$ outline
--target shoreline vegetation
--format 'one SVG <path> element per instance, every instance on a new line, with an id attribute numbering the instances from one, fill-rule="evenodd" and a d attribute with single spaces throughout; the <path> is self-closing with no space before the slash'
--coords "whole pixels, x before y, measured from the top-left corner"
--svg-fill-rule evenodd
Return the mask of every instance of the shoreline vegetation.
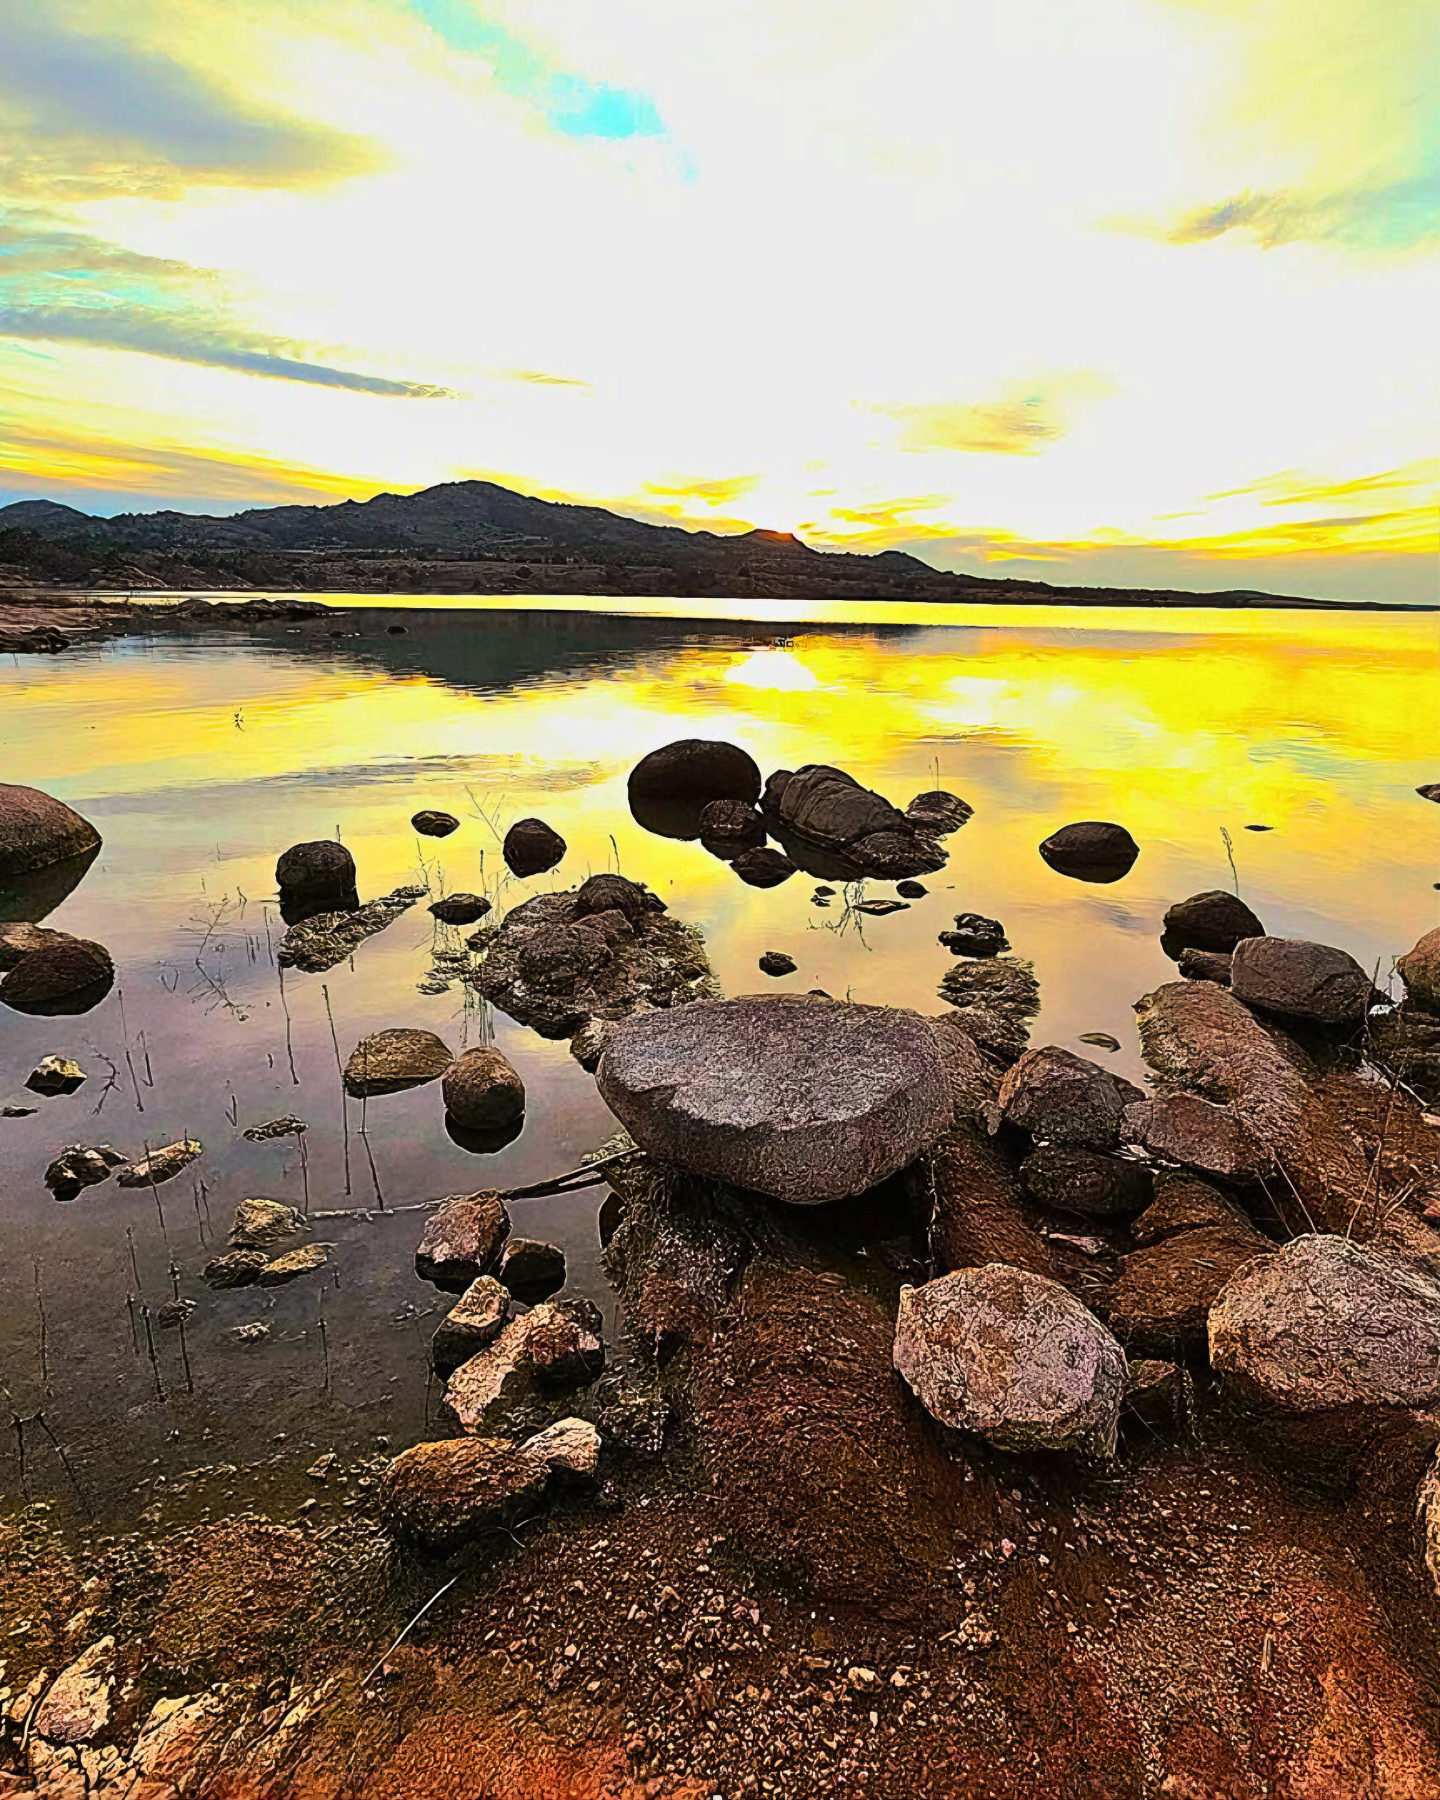
<path id="1" fill-rule="evenodd" d="M 45 499 L 0 507 L 0 604 L 73 608 L 120 594 L 253 593 L 474 596 L 554 594 L 558 597 L 830 601 L 1430 612 L 1433 607 L 1330 600 L 1241 589 L 1206 593 L 1160 588 L 1098 587 L 946 573 L 900 550 L 866 555 L 813 549 L 790 534 L 757 529 L 734 537 L 645 523 L 596 508 L 535 500 L 483 481 L 440 485 L 408 496 L 382 494 L 365 503 L 265 508 L 221 518 L 168 511 L 100 518 Z"/>

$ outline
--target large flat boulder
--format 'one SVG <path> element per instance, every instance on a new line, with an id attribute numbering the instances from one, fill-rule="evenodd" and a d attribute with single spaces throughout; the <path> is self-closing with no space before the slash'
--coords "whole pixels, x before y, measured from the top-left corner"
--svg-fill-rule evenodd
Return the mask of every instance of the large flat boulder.
<path id="1" fill-rule="evenodd" d="M 662 1162 L 797 1204 L 813 1204 L 859 1193 L 909 1164 L 934 1143 L 950 1123 L 953 1110 L 940 1050 L 926 1022 L 913 1012 L 784 994 L 702 1003 L 621 1022 L 610 1033 L 596 1074 L 601 1094 L 641 1148 Z"/>
<path id="2" fill-rule="evenodd" d="M 358 1098 L 389 1094 L 422 1085 L 442 1076 L 454 1060 L 453 1053 L 435 1033 L 416 1028 L 390 1028 L 364 1037 L 352 1052 L 344 1068 L 344 1083 L 347 1093 Z"/>
<path id="3" fill-rule="evenodd" d="M 928 832 L 880 795 L 861 786 L 845 772 L 828 765 L 808 765 L 792 772 L 779 770 L 767 784 L 763 805 L 778 832 L 785 833 L 853 863 L 857 872 L 888 878 L 910 877 L 942 869 L 948 857 Z"/>
<path id="4" fill-rule="evenodd" d="M 66 804 L 32 787 L 0 783 L 0 876 L 24 875 L 85 854 L 99 847 L 102 838 L 96 828 Z"/>
<path id="5" fill-rule="evenodd" d="M 1127 1357 L 1111 1333 L 1070 1292 L 1042 1276 L 1000 1263 L 954 1272 L 918 1288 L 902 1287 L 894 1348 L 894 1365 L 930 1413 L 946 1425 L 981 1435 L 998 1448 L 1011 1451 L 1074 1450 L 1098 1456 L 1113 1455 L 1128 1376 Z"/>
<path id="6" fill-rule="evenodd" d="M 1249 1006 L 1322 1028 L 1339 1029 L 1358 1026 L 1364 1019 L 1373 994 L 1371 979 L 1351 955 L 1337 948 L 1304 940 L 1260 936 L 1243 939 L 1234 948 L 1231 965 L 1231 988 L 1237 998 Z"/>
<path id="7" fill-rule="evenodd" d="M 1075 1148 L 1108 1151 L 1120 1146 L 1126 1107 L 1145 1100 L 1144 1092 L 1096 1064 L 1056 1045 L 1028 1049 L 1006 1074 L 997 1101 L 1006 1122 L 1029 1133 L 1039 1141 Z"/>

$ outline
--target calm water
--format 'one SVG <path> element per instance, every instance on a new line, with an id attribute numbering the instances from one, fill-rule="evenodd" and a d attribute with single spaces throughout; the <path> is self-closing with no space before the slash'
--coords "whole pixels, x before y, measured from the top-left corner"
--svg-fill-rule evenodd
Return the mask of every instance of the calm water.
<path id="1" fill-rule="evenodd" d="M 373 1177 L 351 1113 L 349 1197 L 330 1011 L 341 1055 L 381 1026 L 428 1026 L 458 1051 L 483 1029 L 473 998 L 416 992 L 441 937 L 422 903 L 326 976 L 288 975 L 289 1047 L 277 969 L 273 863 L 283 847 L 338 832 L 357 858 L 362 898 L 422 879 L 438 892 L 483 888 L 504 906 L 608 867 L 647 882 L 703 934 L 727 994 L 769 987 L 755 960 L 778 948 L 800 963 L 783 984 L 939 1011 L 935 989 L 952 960 L 935 938 L 958 910 L 996 915 L 1039 976 L 1044 1003 L 1035 1042 L 1109 1031 L 1122 1042 L 1114 1066 L 1139 1075 L 1132 1001 L 1174 973 L 1158 946 L 1159 917 L 1172 899 L 1234 879 L 1273 932 L 1335 941 L 1381 971 L 1435 921 L 1435 815 L 1412 789 L 1438 776 L 1436 620 L 1426 617 L 1026 609 L 882 609 L 788 603 L 767 618 L 667 617 L 658 601 L 610 615 L 528 599 L 468 608 L 422 599 L 343 619 L 346 638 L 329 638 L 330 621 L 230 640 L 142 639 L 0 666 L 0 773 L 69 800 L 104 833 L 101 857 L 46 922 L 108 944 L 121 974 L 115 991 L 83 1018 L 40 1020 L 0 1010 L 0 1095 L 14 1093 L 42 1054 L 73 1055 L 91 1075 L 83 1089 L 0 1126 L 0 1379 L 21 1416 L 43 1408 L 91 1501 L 102 1510 L 145 1477 L 213 1461 L 402 1445 L 423 1434 L 428 1406 L 425 1346 L 442 1303 L 412 1272 L 417 1216 L 327 1223 L 315 1235 L 336 1245 L 325 1280 L 211 1295 L 198 1278 L 243 1195 L 265 1194 L 324 1208 L 405 1202 L 538 1180 L 572 1166 L 612 1128 L 607 1111 L 569 1052 L 497 1016 L 493 1030 L 530 1091 L 524 1133 L 493 1157 L 470 1156 L 444 1135 L 438 1084 L 368 1103 Z M 811 877 L 755 892 L 696 845 L 649 836 L 629 816 L 624 778 L 641 754 L 685 734 L 733 738 L 766 770 L 829 760 L 903 805 L 918 789 L 947 786 L 976 808 L 925 901 L 858 930 L 810 904 Z M 152 1194 L 103 1185 L 60 1207 L 40 1177 L 64 1144 L 107 1141 L 131 1155 L 189 1132 L 203 1141 L 204 1202 L 187 1174 Z M 1089 817 L 1123 822 L 1143 847 L 1133 872 L 1111 887 L 1081 885 L 1048 869 L 1035 846 L 1061 823 Z M 514 1205 L 515 1230 L 562 1244 L 574 1287 L 604 1301 L 592 1192 Z M 526 814 L 541 814 L 570 844 L 560 870 L 527 884 L 504 879 L 497 833 Z M 132 1340 L 127 1292 L 159 1306 L 176 1283 L 200 1303 L 186 1332 L 193 1394 L 174 1332 L 157 1332 L 159 1380 Z M 288 1111 L 310 1122 L 304 1171 L 293 1138 L 253 1145 L 240 1130 Z M 443 842 L 417 839 L 407 821 L 422 806 L 455 812 L 463 828 Z M 61 1497 L 65 1474 L 31 1436 L 30 1491 Z M 20 1473 L 8 1438 L 0 1456 L 0 1495 L 17 1496 Z M 237 1344 L 230 1328 L 257 1319 L 271 1326 L 263 1344 Z"/>

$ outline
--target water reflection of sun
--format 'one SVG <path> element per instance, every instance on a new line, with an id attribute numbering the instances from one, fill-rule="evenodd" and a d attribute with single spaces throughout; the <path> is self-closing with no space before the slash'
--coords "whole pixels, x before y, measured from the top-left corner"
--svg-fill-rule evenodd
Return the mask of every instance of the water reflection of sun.
<path id="1" fill-rule="evenodd" d="M 818 677 L 792 652 L 771 648 L 754 651 L 726 670 L 723 678 L 726 682 L 754 689 L 790 692 L 811 691 L 819 686 Z"/>

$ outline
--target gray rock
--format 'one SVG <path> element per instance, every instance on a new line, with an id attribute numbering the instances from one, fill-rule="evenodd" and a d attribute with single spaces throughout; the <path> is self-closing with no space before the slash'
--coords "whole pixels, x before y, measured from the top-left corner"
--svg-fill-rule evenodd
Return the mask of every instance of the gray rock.
<path id="1" fill-rule="evenodd" d="M 1440 1403 L 1440 1284 L 1386 1255 L 1339 1235 L 1317 1234 L 1295 1238 L 1272 1255 L 1240 1269 L 1225 1286 L 1209 1312 L 1211 1364 L 1252 1401 L 1269 1410 L 1294 1415 L 1352 1407 L 1433 1408 Z"/>
<path id="2" fill-rule="evenodd" d="M 1358 1026 L 1364 1019 L 1373 994 L 1371 979 L 1354 959 L 1342 950 L 1304 940 L 1258 937 L 1242 940 L 1231 956 L 1231 988 L 1237 999 L 1249 1006 L 1321 1027 L 1337 1029 Z"/>
<path id="3" fill-rule="evenodd" d="M 528 818 L 516 822 L 508 831 L 502 845 L 502 854 L 511 873 L 521 878 L 529 878 L 554 868 L 564 857 L 567 847 L 564 839 L 543 821 L 537 818 Z"/>
<path id="4" fill-rule="evenodd" d="M 999 1090 L 998 1103 L 1006 1122 L 1030 1133 L 1033 1137 L 1059 1145 L 1096 1150 L 1112 1150 L 1121 1144 L 1125 1107 L 1145 1099 L 1143 1092 L 1096 1064 L 1056 1045 L 1027 1050 L 1007 1073 Z"/>
<path id="5" fill-rule="evenodd" d="M 497 1194 L 483 1191 L 467 1196 L 452 1196 L 427 1220 L 415 1258 L 416 1273 L 422 1278 L 447 1289 L 463 1290 L 494 1267 L 510 1228 L 509 1214 Z"/>
<path id="6" fill-rule="evenodd" d="M 466 1130 L 492 1131 L 511 1125 L 524 1114 L 526 1097 L 523 1081 L 503 1053 L 492 1047 L 467 1051 L 451 1064 L 442 1081 L 442 1091 L 446 1112 Z"/>
<path id="7" fill-rule="evenodd" d="M 599 1463 L 600 1437 L 593 1425 L 574 1418 L 561 1420 L 519 1445 L 505 1439 L 470 1437 L 416 1445 L 394 1460 L 381 1477 L 378 1496 L 380 1516 L 392 1532 L 435 1551 L 449 1550 L 480 1530 L 501 1526 L 523 1506 L 529 1511 L 551 1484 L 572 1485 L 593 1480 Z"/>
<path id="8" fill-rule="evenodd" d="M 1164 935 L 1177 949 L 1187 947 L 1210 952 L 1230 953 L 1242 939 L 1264 936 L 1263 924 L 1250 908 L 1234 894 L 1221 890 L 1209 890 L 1175 903 L 1164 914 Z"/>
<path id="9" fill-rule="evenodd" d="M 682 739 L 648 753 L 632 770 L 627 783 L 631 800 L 677 800 L 700 803 L 724 799 L 754 803 L 761 793 L 761 773 L 751 757 L 737 746 L 717 740 Z"/>
<path id="10" fill-rule="evenodd" d="M 72 1201 L 84 1188 L 104 1182 L 116 1168 L 124 1166 L 126 1159 L 108 1145 L 93 1146 L 69 1146 L 46 1169 L 44 1180 L 57 1201 Z"/>
<path id="11" fill-rule="evenodd" d="M 72 1094 L 86 1081 L 85 1072 L 72 1060 L 54 1054 L 45 1056 L 27 1078 L 25 1085 L 30 1091 L 48 1097 Z"/>
<path id="12" fill-rule="evenodd" d="M 1001 1263 L 957 1271 L 919 1288 L 902 1287 L 894 1350 L 894 1365 L 930 1413 L 946 1425 L 979 1434 L 1001 1450 L 1073 1450 L 1104 1458 L 1113 1454 L 1128 1376 L 1126 1357 L 1113 1336 L 1079 1301 L 1052 1280 Z"/>
<path id="13" fill-rule="evenodd" d="M 1125 827 L 1110 822 L 1082 821 L 1061 828 L 1040 845 L 1040 854 L 1051 868 L 1072 878 L 1102 883 L 1118 880 L 1129 871 L 1138 857 L 1140 848 Z"/>
<path id="14" fill-rule="evenodd" d="M 481 1276 L 471 1283 L 461 1295 L 455 1306 L 438 1327 L 432 1338 L 432 1361 L 437 1371 L 445 1375 L 499 1337 L 508 1317 L 510 1295 L 498 1280 L 491 1276 Z"/>
<path id="15" fill-rule="evenodd" d="M 1396 967 L 1405 985 L 1411 1004 L 1429 1013 L 1440 1013 L 1440 927 L 1421 937 L 1411 951 L 1398 960 Z"/>
<path id="16" fill-rule="evenodd" d="M 344 1087 L 352 1097 L 360 1098 L 407 1090 L 442 1077 L 455 1060 L 452 1052 L 436 1034 L 423 1029 L 391 1028 L 367 1036 L 354 1048 L 344 1068 Z"/>
<path id="17" fill-rule="evenodd" d="M 0 876 L 24 875 L 91 852 L 101 844 L 101 836 L 95 828 L 68 805 L 32 787 L 0 783 Z"/>
<path id="18" fill-rule="evenodd" d="M 861 1192 L 913 1161 L 948 1128 L 953 1106 L 935 1037 L 918 1015 L 893 1009 L 787 995 L 711 1002 L 636 1018 L 614 1027 L 597 1071 L 600 1092 L 639 1146 L 662 1162 L 798 1204 L 812 1204 Z"/>
<path id="19" fill-rule="evenodd" d="M 1126 1108 L 1123 1125 L 1123 1140 L 1167 1161 L 1228 1180 L 1245 1181 L 1258 1177 L 1270 1167 L 1271 1157 L 1233 1108 L 1219 1105 L 1187 1092 L 1171 1092 L 1140 1101 Z"/>
<path id="20" fill-rule="evenodd" d="M 299 1211 L 283 1202 L 263 1197 L 247 1197 L 238 1202 L 229 1236 L 229 1242 L 238 1248 L 252 1250 L 264 1248 L 306 1229 L 306 1221 Z"/>
<path id="21" fill-rule="evenodd" d="M 412 827 L 420 834 L 436 838 L 442 838 L 451 834 L 459 828 L 459 820 L 450 814 L 435 810 L 423 810 L 413 815 L 411 821 Z"/>
<path id="22" fill-rule="evenodd" d="M 1049 1144 L 1032 1152 L 1021 1165 L 1021 1177 L 1028 1194 L 1039 1203 L 1058 1210 L 1098 1217 L 1139 1213 L 1148 1206 L 1154 1194 L 1151 1173 L 1144 1165 L 1095 1151 Z"/>
<path id="23" fill-rule="evenodd" d="M 432 903 L 429 908 L 430 913 L 441 923 L 461 927 L 476 923 L 492 910 L 492 902 L 483 896 L 467 893 L 456 893 Z"/>

